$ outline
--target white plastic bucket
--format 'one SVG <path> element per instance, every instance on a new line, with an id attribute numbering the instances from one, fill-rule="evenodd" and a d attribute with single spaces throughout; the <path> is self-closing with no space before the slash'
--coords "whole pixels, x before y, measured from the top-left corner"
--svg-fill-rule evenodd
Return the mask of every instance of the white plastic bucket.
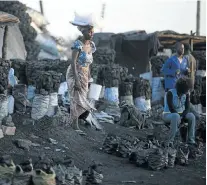
<path id="1" fill-rule="evenodd" d="M 67 82 L 63 82 L 62 84 L 61 82 L 58 92 L 59 95 L 64 95 L 67 90 L 68 92 L 68 87 Z"/>
<path id="2" fill-rule="evenodd" d="M 146 109 L 149 110 L 151 110 L 151 100 L 149 99 L 150 100 L 145 100 Z"/>
<path id="3" fill-rule="evenodd" d="M 33 87 L 35 86 L 29 85 L 27 91 L 27 99 L 30 100 L 34 98 L 35 94 L 35 89 L 37 88 Z"/>
<path id="4" fill-rule="evenodd" d="M 148 72 L 146 73 L 140 74 L 139 76 L 144 79 L 148 80 L 150 83 L 151 86 L 152 84 L 152 72 Z"/>
<path id="5" fill-rule="evenodd" d="M 11 95 L 9 95 L 8 98 L 8 114 L 13 114 L 14 110 L 14 97 Z"/>
<path id="6" fill-rule="evenodd" d="M 105 88 L 105 86 L 102 86 L 102 90 L 101 91 L 99 99 L 100 97 L 101 99 L 104 98 Z"/>
<path id="7" fill-rule="evenodd" d="M 99 100 L 100 95 L 102 88 L 102 86 L 97 84 L 91 83 L 88 95 L 89 100 L 90 99 Z"/>
<path id="8" fill-rule="evenodd" d="M 52 93 L 50 94 L 49 107 L 52 106 L 58 106 L 58 93 Z"/>
<path id="9" fill-rule="evenodd" d="M 109 100 L 107 101 L 111 102 L 119 103 L 119 92 L 118 87 L 113 87 L 109 88 L 106 88 L 104 94 L 104 99 Z"/>
<path id="10" fill-rule="evenodd" d="M 152 78 L 152 103 L 157 101 L 161 101 L 165 94 L 165 92 L 161 82 L 162 78 L 163 77 L 156 77 Z"/>
<path id="11" fill-rule="evenodd" d="M 194 108 L 196 112 L 200 114 L 203 113 L 202 106 L 201 104 L 196 104 L 198 105 L 194 105 Z"/>
<path id="12" fill-rule="evenodd" d="M 206 77 L 206 71 L 204 70 L 197 70 L 196 72 L 196 76 Z"/>
<path id="13" fill-rule="evenodd" d="M 48 110 L 46 114 L 47 116 L 52 117 L 55 115 L 55 110 L 57 106 L 50 106 L 49 105 Z"/>
<path id="14" fill-rule="evenodd" d="M 145 111 L 143 112 L 147 111 L 146 105 L 146 101 L 145 96 L 140 96 L 142 97 L 135 98 L 134 100 L 135 106 L 141 111 Z"/>

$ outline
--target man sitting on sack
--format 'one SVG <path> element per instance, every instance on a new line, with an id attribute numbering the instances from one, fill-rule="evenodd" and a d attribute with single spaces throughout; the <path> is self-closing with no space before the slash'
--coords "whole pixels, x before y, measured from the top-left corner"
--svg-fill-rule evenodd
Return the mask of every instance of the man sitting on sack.
<path id="1" fill-rule="evenodd" d="M 186 77 L 182 77 L 178 79 L 176 83 L 175 88 L 171 89 L 166 93 L 164 102 L 164 106 L 163 119 L 166 123 L 170 123 L 170 130 L 168 144 L 172 143 L 173 144 L 176 134 L 179 130 L 179 125 L 184 121 L 188 123 L 188 144 L 195 145 L 195 131 L 196 119 L 194 114 L 190 112 L 190 102 L 189 89 L 190 91 L 192 85 L 192 81 Z"/>

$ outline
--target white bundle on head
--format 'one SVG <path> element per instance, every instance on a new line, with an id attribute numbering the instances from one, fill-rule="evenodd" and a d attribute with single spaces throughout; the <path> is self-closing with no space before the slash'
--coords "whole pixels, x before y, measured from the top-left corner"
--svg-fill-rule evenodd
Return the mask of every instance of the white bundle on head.
<path id="1" fill-rule="evenodd" d="M 70 23 L 76 26 L 81 27 L 88 26 L 92 26 L 98 28 L 102 28 L 103 22 L 100 17 L 100 20 L 93 14 L 92 13 L 87 15 L 80 15 L 75 12 L 75 16 L 74 21 L 71 21 Z"/>

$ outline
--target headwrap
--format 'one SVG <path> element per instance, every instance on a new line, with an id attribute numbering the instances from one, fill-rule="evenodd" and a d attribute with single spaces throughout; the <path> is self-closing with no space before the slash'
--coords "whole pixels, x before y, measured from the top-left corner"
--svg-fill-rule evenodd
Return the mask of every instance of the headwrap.
<path id="1" fill-rule="evenodd" d="M 83 33 L 86 31 L 91 30 L 89 29 L 93 29 L 93 27 L 88 25 L 89 26 L 79 26 L 77 27 L 80 32 Z"/>

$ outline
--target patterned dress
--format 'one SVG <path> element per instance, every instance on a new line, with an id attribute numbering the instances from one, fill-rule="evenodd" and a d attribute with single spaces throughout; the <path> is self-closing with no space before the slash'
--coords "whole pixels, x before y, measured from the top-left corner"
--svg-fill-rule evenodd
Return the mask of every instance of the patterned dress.
<path id="1" fill-rule="evenodd" d="M 92 50 L 91 53 L 86 53 L 83 49 L 84 44 L 79 40 L 76 40 L 71 48 L 73 50 L 78 50 L 79 52 L 79 56 L 76 64 L 76 68 L 80 82 L 81 86 L 81 90 L 79 91 L 75 90 L 74 85 L 75 87 L 75 77 L 71 65 L 67 68 L 66 78 L 69 90 L 68 90 L 70 97 L 70 124 L 82 114 L 86 111 L 90 111 L 90 110 L 94 109 L 87 99 L 88 88 L 88 84 L 89 76 L 88 77 L 89 71 L 89 66 L 93 61 L 93 57 L 92 55 L 96 50 L 95 44 L 91 41 L 91 46 Z"/>

